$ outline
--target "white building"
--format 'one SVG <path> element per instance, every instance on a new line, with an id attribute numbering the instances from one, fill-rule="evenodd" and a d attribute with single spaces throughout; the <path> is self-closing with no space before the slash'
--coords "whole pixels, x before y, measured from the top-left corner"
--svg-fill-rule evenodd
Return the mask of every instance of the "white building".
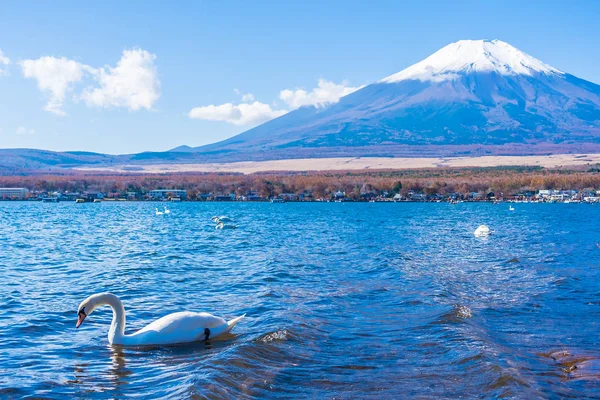
<path id="1" fill-rule="evenodd" d="M 176 198 L 185 199 L 187 194 L 186 190 L 168 189 L 166 190 L 152 190 L 148 192 L 150 198 L 155 199 L 159 199 Z"/>
<path id="2" fill-rule="evenodd" d="M 29 190 L 25 188 L 0 188 L 0 199 L 23 199 L 27 197 L 29 193 Z"/>

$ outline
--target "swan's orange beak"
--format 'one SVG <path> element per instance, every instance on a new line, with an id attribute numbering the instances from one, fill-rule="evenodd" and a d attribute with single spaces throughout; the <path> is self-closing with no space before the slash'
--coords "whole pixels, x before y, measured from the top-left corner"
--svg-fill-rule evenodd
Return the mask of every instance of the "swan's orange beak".
<path id="1" fill-rule="evenodd" d="M 87 315 L 86 316 L 85 312 L 82 311 L 78 313 L 78 320 L 76 324 L 76 328 L 79 328 L 81 324 L 82 324 L 85 319 Z"/>

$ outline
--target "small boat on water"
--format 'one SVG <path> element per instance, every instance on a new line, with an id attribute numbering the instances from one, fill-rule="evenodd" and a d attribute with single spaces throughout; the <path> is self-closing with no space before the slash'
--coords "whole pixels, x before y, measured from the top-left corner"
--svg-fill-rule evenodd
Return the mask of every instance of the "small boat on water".
<path id="1" fill-rule="evenodd" d="M 99 199 L 95 199 L 94 198 L 93 203 L 99 203 L 103 200 Z"/>
<path id="2" fill-rule="evenodd" d="M 42 202 L 47 203 L 58 203 L 60 201 L 58 197 L 45 197 L 47 198 L 42 198 Z"/>
<path id="3" fill-rule="evenodd" d="M 85 200 L 83 199 L 79 198 L 75 200 L 75 203 L 85 203 Z"/>

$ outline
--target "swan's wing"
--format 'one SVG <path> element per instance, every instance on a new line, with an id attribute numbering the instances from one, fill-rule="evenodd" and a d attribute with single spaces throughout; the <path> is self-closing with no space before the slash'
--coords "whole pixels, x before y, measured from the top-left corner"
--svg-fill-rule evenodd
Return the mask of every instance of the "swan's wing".
<path id="1" fill-rule="evenodd" d="M 208 313 L 178 312 L 163 317 L 153 322 L 140 330 L 140 332 L 150 330 L 163 333 L 165 334 L 175 332 L 195 330 L 197 329 L 213 328 L 227 323 L 223 318 L 217 317 Z"/>
<path id="2" fill-rule="evenodd" d="M 205 328 L 214 329 L 222 326 L 226 326 L 227 322 L 222 318 L 206 313 L 178 312 L 162 317 L 130 336 L 140 339 L 138 344 L 171 344 L 191 342 L 203 339 Z"/>

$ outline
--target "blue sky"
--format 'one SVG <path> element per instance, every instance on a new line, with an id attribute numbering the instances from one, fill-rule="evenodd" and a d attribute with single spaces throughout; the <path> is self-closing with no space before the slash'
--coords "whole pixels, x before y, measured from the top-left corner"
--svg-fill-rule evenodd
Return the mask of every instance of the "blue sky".
<path id="1" fill-rule="evenodd" d="M 501 39 L 557 68 L 596 83 L 600 83 L 600 1 L 550 1 L 540 2 L 508 1 L 431 1 L 411 2 L 385 1 L 197 1 L 183 2 L 134 1 L 68 2 L 15 1 L 0 3 L 0 148 L 28 147 L 55 150 L 83 150 L 116 154 L 165 150 L 184 144 L 196 146 L 222 140 L 301 105 L 335 101 L 341 95 L 404 69 L 450 43 L 462 39 Z"/>

